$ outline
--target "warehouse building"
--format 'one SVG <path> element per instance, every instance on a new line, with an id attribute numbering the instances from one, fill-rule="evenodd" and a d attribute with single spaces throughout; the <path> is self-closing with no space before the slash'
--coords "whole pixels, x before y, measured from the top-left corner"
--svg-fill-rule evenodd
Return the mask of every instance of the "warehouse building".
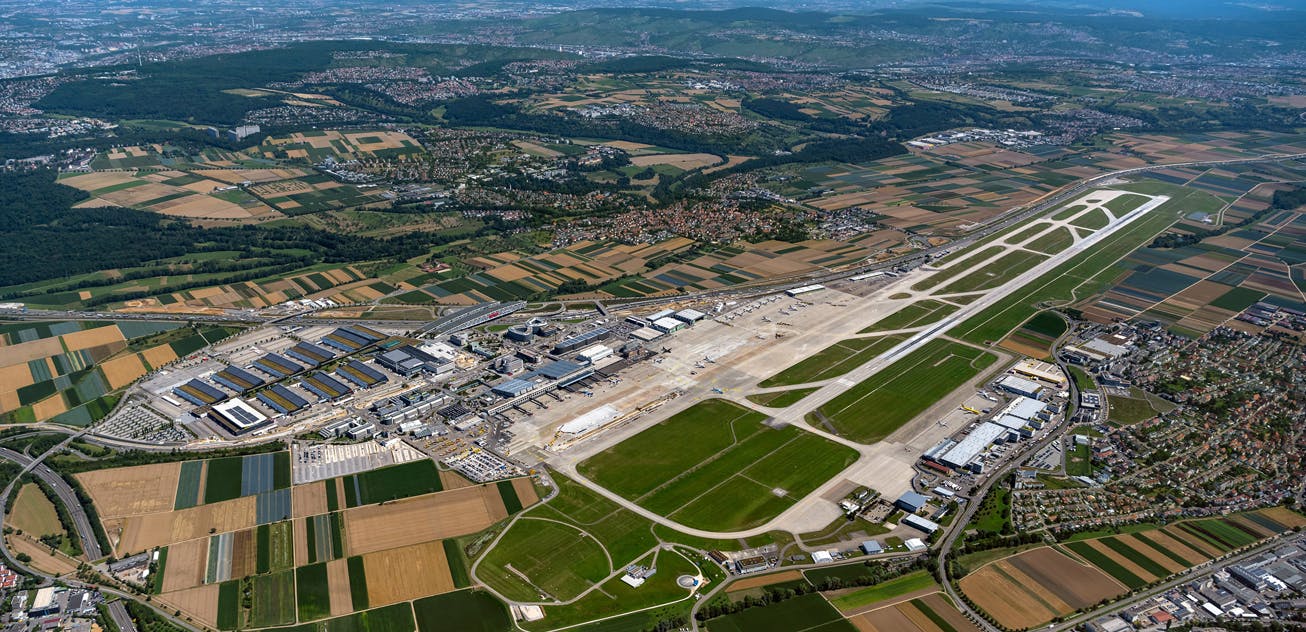
<path id="1" fill-rule="evenodd" d="M 242 369 L 233 366 L 229 366 L 213 375 L 214 381 L 235 391 L 242 394 L 264 384 L 264 380 Z"/>
<path id="2" fill-rule="evenodd" d="M 791 297 L 796 297 L 800 295 L 820 290 L 825 289 L 825 285 L 814 284 L 791 289 L 784 292 Z"/>
<path id="3" fill-rule="evenodd" d="M 684 322 L 671 317 L 664 317 L 653 322 L 652 325 L 653 328 L 664 333 L 672 333 L 683 329 L 686 325 Z"/>
<path id="4" fill-rule="evenodd" d="M 173 393 L 185 400 L 199 406 L 211 405 L 226 400 L 229 396 L 219 389 L 197 379 L 193 379 L 173 389 Z"/>
<path id="5" fill-rule="evenodd" d="M 280 355 L 274 353 L 270 353 L 253 362 L 255 368 L 267 374 L 275 379 L 282 379 L 298 373 L 304 370 L 303 367 Z"/>
<path id="6" fill-rule="evenodd" d="M 349 395 L 351 391 L 348 387 L 324 372 L 318 371 L 304 377 L 300 385 L 315 395 L 322 401 L 335 400 Z"/>
<path id="7" fill-rule="evenodd" d="M 860 549 L 867 555 L 876 555 L 883 552 L 883 547 L 878 541 L 872 540 L 861 542 Z"/>
<path id="8" fill-rule="evenodd" d="M 1028 379 L 1013 375 L 1006 375 L 997 382 L 997 387 L 1007 392 L 1026 397 L 1032 398 L 1036 398 L 1042 393 L 1042 387 L 1038 384 Z"/>
<path id="9" fill-rule="evenodd" d="M 649 315 L 647 319 L 650 323 L 665 318 L 673 316 L 675 311 L 671 309 L 664 309 Z"/>
<path id="10" fill-rule="evenodd" d="M 928 498 L 922 494 L 912 491 L 907 491 L 898 498 L 895 502 L 895 506 L 909 513 L 914 513 L 924 507 L 928 502 Z"/>
<path id="11" fill-rule="evenodd" d="M 338 367 L 335 373 L 362 388 L 368 388 L 388 381 L 387 376 L 380 372 L 355 359 L 351 359 Z"/>
<path id="12" fill-rule="evenodd" d="M 706 318 L 706 314 L 697 310 L 691 309 L 686 309 L 675 313 L 673 317 L 688 324 L 692 324 Z"/>
<path id="13" fill-rule="evenodd" d="M 403 376 L 409 376 L 422 371 L 437 375 L 451 371 L 454 366 L 452 361 L 432 355 L 422 350 L 409 345 L 402 345 L 377 356 L 377 362 L 383 367 Z"/>
<path id="14" fill-rule="evenodd" d="M 992 419 L 991 422 L 1010 430 L 1017 431 L 1023 428 L 1027 425 L 1028 421 L 1022 418 L 1007 414 L 1002 414 Z"/>
<path id="15" fill-rule="evenodd" d="M 1008 432 L 1007 428 L 992 422 L 984 422 L 978 426 L 955 446 L 938 458 L 939 462 L 950 467 L 957 468 L 964 467 L 982 453 L 999 438 L 1004 436 Z"/>
<path id="16" fill-rule="evenodd" d="M 238 399 L 233 399 L 227 402 L 213 406 L 209 414 L 212 419 L 229 432 L 238 435 L 254 431 L 271 425 L 271 421 L 264 415 L 242 400 Z"/>
<path id="17" fill-rule="evenodd" d="M 613 351 L 610 347 L 600 344 L 596 344 L 585 349 L 578 353 L 577 360 L 583 363 L 592 364 L 613 355 Z"/>
<path id="18" fill-rule="evenodd" d="M 1028 421 L 1038 419 L 1040 414 L 1045 412 L 1047 406 L 1044 402 L 1032 398 L 1021 396 L 1012 401 L 1002 412 L 1002 414 L 1010 415 Z"/>
<path id="19" fill-rule="evenodd" d="M 642 327 L 631 332 L 630 337 L 640 341 L 649 342 L 658 339 L 665 335 L 664 333 L 651 328 L 652 327 Z"/>
<path id="20" fill-rule="evenodd" d="M 283 414 L 288 414 L 296 412 L 307 406 L 308 402 L 282 384 L 274 384 L 256 395 L 257 399 L 277 412 Z"/>
<path id="21" fill-rule="evenodd" d="M 908 515 L 902 519 L 902 523 L 926 533 L 931 534 L 939 529 L 939 525 L 933 521 L 914 515 Z"/>
<path id="22" fill-rule="evenodd" d="M 601 327 L 575 336 L 564 339 L 555 346 L 555 352 L 560 353 L 569 353 L 607 339 L 612 334 L 609 329 Z"/>
<path id="23" fill-rule="evenodd" d="M 321 364 L 329 361 L 335 358 L 336 354 L 334 352 L 324 348 L 307 342 L 300 342 L 295 345 L 286 351 L 286 355 L 305 363 L 310 367 L 315 368 Z"/>
<path id="24" fill-rule="evenodd" d="M 383 339 L 381 335 L 361 327 L 353 326 L 349 327 L 341 327 L 321 339 L 321 343 L 347 353 L 352 353 L 363 349 Z"/>

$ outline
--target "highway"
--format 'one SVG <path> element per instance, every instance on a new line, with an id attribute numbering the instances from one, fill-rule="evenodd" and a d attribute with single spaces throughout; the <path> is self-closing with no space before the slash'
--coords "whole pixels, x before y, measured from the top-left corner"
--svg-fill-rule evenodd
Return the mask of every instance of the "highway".
<path id="1" fill-rule="evenodd" d="M 32 473 L 54 489 L 59 498 L 68 510 L 75 524 L 77 534 L 87 558 L 96 561 L 105 555 L 95 537 L 91 522 L 73 490 L 59 475 L 40 462 L 45 456 L 34 458 L 0 446 L 0 458 L 5 458 L 22 466 L 24 473 Z M 74 435 L 69 437 L 55 447 L 52 451 L 61 449 L 78 435 Z"/>

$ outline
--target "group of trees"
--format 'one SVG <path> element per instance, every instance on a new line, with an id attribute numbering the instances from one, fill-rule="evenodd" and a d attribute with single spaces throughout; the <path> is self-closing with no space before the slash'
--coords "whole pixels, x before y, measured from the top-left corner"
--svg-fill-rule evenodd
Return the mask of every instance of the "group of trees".
<path id="1" fill-rule="evenodd" d="M 1235 229 L 1248 226 L 1260 220 L 1271 212 L 1294 209 L 1306 205 L 1306 187 L 1299 187 L 1295 189 L 1276 191 L 1273 196 L 1270 205 L 1237 222 L 1225 222 L 1219 227 L 1182 234 L 1168 232 L 1157 237 L 1148 245 L 1152 248 L 1180 248 L 1196 244 L 1205 239 L 1221 235 Z"/>

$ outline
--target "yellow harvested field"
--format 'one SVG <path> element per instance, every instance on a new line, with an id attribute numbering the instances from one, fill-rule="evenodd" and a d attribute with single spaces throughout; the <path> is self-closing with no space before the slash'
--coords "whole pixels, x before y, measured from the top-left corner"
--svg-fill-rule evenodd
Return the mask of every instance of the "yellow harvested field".
<path id="1" fill-rule="evenodd" d="M 534 486 L 530 478 L 523 477 L 512 480 L 512 485 L 523 508 L 527 508 L 539 502 L 539 498 Z"/>
<path id="2" fill-rule="evenodd" d="M 495 486 L 476 486 L 421 496 L 386 504 L 361 507 L 348 510 L 344 513 L 345 532 L 349 554 L 356 555 L 424 542 L 443 539 L 476 532 L 508 516 Z"/>
<path id="3" fill-rule="evenodd" d="M 0 412 L 4 412 L 14 410 L 21 406 L 21 401 L 15 391 L 4 391 L 0 390 Z"/>
<path id="4" fill-rule="evenodd" d="M 292 517 L 300 518 L 327 513 L 327 497 L 325 485 L 332 481 L 319 481 L 292 487 Z"/>
<path id="5" fill-rule="evenodd" d="M 9 365 L 24 364 L 29 361 L 63 353 L 63 348 L 58 337 L 35 340 L 5 347 L 5 352 L 0 358 L 0 364 Z"/>
<path id="6" fill-rule="evenodd" d="M 14 535 L 6 538 L 10 551 L 15 554 L 25 553 L 32 558 L 30 565 L 36 569 L 52 575 L 65 575 L 75 573 L 78 566 L 78 561 L 57 551 L 52 554 L 49 548 L 26 535 L 20 536 Z"/>
<path id="7" fill-rule="evenodd" d="M 249 496 L 233 500 L 176 511 L 132 516 L 119 519 L 116 550 L 120 557 L 164 545 L 202 537 L 209 534 L 211 529 L 217 533 L 252 528 L 256 523 L 255 505 L 256 497 Z M 110 539 L 114 539 L 115 532 L 106 524 Z"/>
<path id="8" fill-rule="evenodd" d="M 456 471 L 449 470 L 439 472 L 439 476 L 443 490 L 448 491 L 474 486 L 477 484 L 456 473 Z"/>
<path id="9" fill-rule="evenodd" d="M 0 391 L 13 391 L 33 383 L 31 372 L 26 362 L 7 366 L 0 366 Z"/>
<path id="10" fill-rule="evenodd" d="M 196 218 L 236 219 L 249 217 L 251 213 L 239 205 L 219 198 L 202 195 L 195 195 L 176 199 L 149 206 L 151 210 L 169 216 Z"/>
<path id="11" fill-rule="evenodd" d="M 157 369 L 168 363 L 177 359 L 177 355 L 169 345 L 164 344 L 147 349 L 140 354 L 143 360 L 148 363 L 150 367 Z"/>
<path id="12" fill-rule="evenodd" d="M 442 543 L 438 540 L 374 553 L 362 556 L 367 582 L 369 607 L 375 607 L 451 591 L 455 588 Z"/>
<path id="13" fill-rule="evenodd" d="M 185 590 L 161 594 L 155 599 L 187 614 L 197 621 L 211 628 L 215 628 L 218 610 L 219 584 L 212 584 Z"/>
<path id="14" fill-rule="evenodd" d="M 74 475 L 91 496 L 102 520 L 132 515 L 172 511 L 181 467 L 180 462 L 96 470 Z"/>
<path id="15" fill-rule="evenodd" d="M 146 373 L 146 368 L 137 354 L 131 354 L 109 360 L 101 364 L 101 369 L 110 388 L 115 389 L 127 386 Z"/>
<path id="16" fill-rule="evenodd" d="M 198 170 L 193 173 L 197 175 L 229 184 L 239 184 L 247 181 L 255 183 L 262 183 L 296 178 L 305 175 L 304 171 L 297 169 L 220 169 L 218 170 Z"/>
<path id="17" fill-rule="evenodd" d="M 105 326 L 71 333 L 60 336 L 70 352 L 108 344 L 125 340 L 120 330 L 115 326 Z"/>
<path id="18" fill-rule="evenodd" d="M 60 179 L 59 183 L 86 191 L 92 191 L 136 180 L 135 176 L 127 172 L 97 172 Z"/>
<path id="19" fill-rule="evenodd" d="M 168 546 L 166 565 L 165 564 L 162 592 L 167 593 L 199 586 L 204 583 L 209 546 L 209 539 L 205 537 Z"/>
<path id="20" fill-rule="evenodd" d="M 65 534 L 65 532 L 59 521 L 55 507 L 35 483 L 26 483 L 20 490 L 7 519 L 7 523 L 16 529 L 21 530 L 27 534 L 37 536 Z"/>
<path id="21" fill-rule="evenodd" d="M 292 537 L 294 548 L 294 562 L 296 566 L 308 565 L 307 525 L 305 520 L 294 520 L 292 523 Z"/>
<path id="22" fill-rule="evenodd" d="M 63 398 L 60 394 L 56 394 L 32 405 L 33 414 L 38 421 L 49 419 L 68 410 Z"/>
<path id="23" fill-rule="evenodd" d="M 1297 527 L 1306 526 L 1306 517 L 1285 507 L 1279 506 L 1263 509 L 1258 512 L 1273 521 L 1288 527 Z"/>
<path id="24" fill-rule="evenodd" d="M 345 558 L 329 561 L 326 566 L 329 594 L 330 612 L 331 616 L 338 616 L 348 614 L 352 611 L 352 602 L 347 561 Z"/>
<path id="25" fill-rule="evenodd" d="M 636 166 L 643 167 L 655 165 L 668 165 L 687 170 L 714 165 L 721 161 L 714 154 L 698 153 L 689 154 L 653 154 L 631 157 L 631 163 Z"/>

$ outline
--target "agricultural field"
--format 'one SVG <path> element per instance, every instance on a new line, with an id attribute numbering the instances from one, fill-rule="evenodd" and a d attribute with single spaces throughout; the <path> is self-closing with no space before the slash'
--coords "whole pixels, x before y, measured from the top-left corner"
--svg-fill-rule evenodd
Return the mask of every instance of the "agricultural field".
<path id="1" fill-rule="evenodd" d="M 879 337 L 852 338 L 838 342 L 800 361 L 758 384 L 762 388 L 781 386 L 790 386 L 822 381 L 842 375 L 880 355 L 905 340 L 908 336 L 899 334 Z"/>
<path id="2" fill-rule="evenodd" d="M 1228 552 L 1306 523 L 1306 518 L 1280 507 L 1217 518 L 1183 521 L 1163 527 L 1148 526 L 1126 533 L 1072 540 L 1056 547 L 1039 547 L 987 563 L 960 580 L 960 587 L 974 602 L 1005 626 L 1015 628 L 1036 626 L 1131 590 L 1142 588 Z"/>
<path id="3" fill-rule="evenodd" d="M 233 330 L 215 327 L 198 330 L 183 327 L 178 323 L 80 321 L 76 322 L 18 323 L 0 325 L 0 423 L 50 422 L 83 427 L 106 416 L 116 404 L 121 391 L 139 378 L 196 349 L 230 335 Z"/>
<path id="4" fill-rule="evenodd" d="M 855 451 L 793 427 L 775 429 L 764 424 L 765 416 L 722 400 L 705 400 L 579 464 L 579 471 L 599 483 L 653 511 L 687 525 L 705 529 L 726 530 L 746 528 L 770 520 L 854 461 Z"/>
<path id="5" fill-rule="evenodd" d="M 299 132 L 284 136 L 266 138 L 262 144 L 251 150 L 254 155 L 271 160 L 288 160 L 312 163 L 318 163 L 329 157 L 342 161 L 369 157 L 402 159 L 425 153 L 420 144 L 404 132 L 391 130 L 359 131 L 316 130 L 307 132 Z"/>
<path id="6" fill-rule="evenodd" d="M 237 185 L 198 171 L 183 171 L 159 166 L 148 170 L 106 171 L 81 174 L 70 174 L 60 178 L 59 183 L 85 191 L 92 196 L 80 206 L 119 206 L 153 212 L 168 216 L 193 220 L 241 221 L 250 222 L 279 218 L 284 216 L 258 198 Z M 305 174 L 297 171 L 291 178 Z M 219 171 L 219 177 L 227 174 Z"/>
<path id="7" fill-rule="evenodd" d="M 943 397 L 982 372 L 997 360 L 997 356 L 963 344 L 935 338 L 867 379 L 847 390 L 811 414 L 809 418 L 818 422 L 828 422 L 844 436 L 862 443 L 872 443 L 883 439 Z"/>
<path id="8" fill-rule="evenodd" d="M 858 629 L 845 619 L 818 592 L 804 595 L 762 607 L 749 608 L 743 611 L 709 620 L 706 625 L 708 632 L 789 632 L 795 630 L 803 630 L 807 632 L 854 632 Z"/>
<path id="9" fill-rule="evenodd" d="M 946 596 L 939 592 L 933 592 L 927 595 L 881 607 L 850 617 L 850 621 L 862 632 L 973 632 L 979 629 L 969 620 L 962 615 Z"/>
<path id="10" fill-rule="evenodd" d="M 1040 359 L 1049 359 L 1052 344 L 1067 331 L 1068 325 L 1063 318 L 1054 313 L 1044 311 L 1036 314 L 1001 341 L 1001 347 L 1019 354 Z"/>
<path id="11" fill-rule="evenodd" d="M 417 629 L 421 632 L 441 632 L 445 630 L 456 630 L 470 632 L 502 632 L 511 629 L 512 622 L 507 607 L 486 592 L 477 590 L 463 590 L 418 600 L 413 603 L 412 610 L 416 617 Z M 374 629 L 368 632 L 391 632 Z"/>
<path id="12" fill-rule="evenodd" d="M 854 611 L 869 605 L 924 591 L 931 592 L 939 588 L 928 571 L 915 571 L 893 579 L 888 580 L 875 585 L 856 589 L 831 600 L 831 604 L 842 612 Z"/>
<path id="13" fill-rule="evenodd" d="M 28 536 L 39 540 L 42 536 L 57 536 L 66 540 L 72 537 L 61 524 L 54 504 L 49 500 L 35 482 L 22 485 L 5 520 L 5 524 L 24 533 Z"/>

